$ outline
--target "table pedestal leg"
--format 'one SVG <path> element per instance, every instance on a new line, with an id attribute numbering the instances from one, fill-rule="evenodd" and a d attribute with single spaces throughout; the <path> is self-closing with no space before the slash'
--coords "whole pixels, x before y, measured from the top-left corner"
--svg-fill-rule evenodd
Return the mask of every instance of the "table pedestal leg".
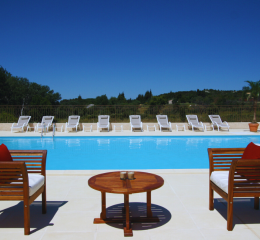
<path id="1" fill-rule="evenodd" d="M 126 210 L 126 195 L 124 193 L 124 207 L 122 209 L 122 213 L 125 214 Z"/>
<path id="2" fill-rule="evenodd" d="M 101 192 L 101 209 L 100 218 L 96 218 L 94 219 L 94 223 L 105 223 L 104 221 L 106 218 L 106 192 Z"/>
<path id="3" fill-rule="evenodd" d="M 124 194 L 124 204 L 126 215 L 126 227 L 124 227 L 124 236 L 133 236 L 133 234 L 130 221 L 129 205 L 129 194 Z"/>
<path id="4" fill-rule="evenodd" d="M 106 219 L 106 193 L 105 192 L 101 192 L 102 198 L 101 202 L 102 206 L 102 210 L 100 216 L 102 219 Z"/>
<path id="5" fill-rule="evenodd" d="M 148 218 L 152 218 L 151 203 L 151 191 L 148 191 L 147 194 L 147 216 Z"/>

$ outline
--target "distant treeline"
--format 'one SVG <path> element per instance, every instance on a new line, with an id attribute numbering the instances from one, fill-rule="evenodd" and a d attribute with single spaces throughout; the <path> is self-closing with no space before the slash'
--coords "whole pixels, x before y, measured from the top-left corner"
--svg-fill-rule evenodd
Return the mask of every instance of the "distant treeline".
<path id="1" fill-rule="evenodd" d="M 105 95 L 98 96 L 95 98 L 89 98 L 83 99 L 80 95 L 76 98 L 72 99 L 67 99 L 61 100 L 61 96 L 58 92 L 56 93 L 47 86 L 31 82 L 26 78 L 13 76 L 0 65 L 0 104 L 3 105 L 79 105 L 88 105 L 92 104 L 97 105 L 138 105 L 142 104 L 151 105 L 164 105 L 170 102 L 175 105 L 184 104 L 209 105 L 239 105 L 244 104 L 247 96 L 246 91 L 241 90 L 239 91 L 227 91 L 208 89 L 193 91 L 182 91 L 165 93 L 157 96 L 153 96 L 152 91 L 148 91 L 144 94 L 139 94 L 136 99 L 126 99 L 123 91 L 116 97 L 109 98 Z"/>
<path id="2" fill-rule="evenodd" d="M 61 98 L 60 93 L 56 93 L 52 90 L 50 90 L 49 86 L 36 84 L 38 83 L 31 82 L 26 78 L 21 77 L 13 76 L 7 71 L 2 67 L 0 65 L 0 104 L 3 105 L 58 105 Z"/>
<path id="3" fill-rule="evenodd" d="M 173 92 L 162 94 L 157 96 L 153 96 L 152 91 L 148 91 L 143 95 L 140 93 L 136 99 L 125 99 L 124 93 L 120 93 L 117 97 L 111 97 L 109 100 L 106 95 L 99 96 L 95 98 L 91 98 L 83 99 L 80 95 L 78 98 L 60 101 L 60 105 L 87 105 L 91 104 L 98 105 L 137 105 L 141 104 L 152 105 L 164 105 L 169 103 L 169 100 L 173 104 L 186 104 L 209 105 L 240 105 L 245 103 L 246 97 L 246 93 L 243 91 L 225 91 L 209 89 L 201 90 L 198 89 L 197 91 L 185 91 Z"/>

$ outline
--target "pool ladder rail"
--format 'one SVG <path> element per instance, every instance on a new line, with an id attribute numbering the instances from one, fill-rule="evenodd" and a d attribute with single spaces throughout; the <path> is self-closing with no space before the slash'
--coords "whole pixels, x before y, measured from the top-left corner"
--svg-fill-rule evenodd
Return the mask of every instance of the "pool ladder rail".
<path id="1" fill-rule="evenodd" d="M 42 127 L 41 134 L 41 139 L 43 136 L 43 128 L 45 127 Z M 45 125 L 44 124 L 44 126 L 45 126 Z"/>
<path id="2" fill-rule="evenodd" d="M 55 122 L 53 125 L 53 132 L 52 136 L 54 139 L 55 131 Z"/>
<path id="3" fill-rule="evenodd" d="M 43 132 L 47 133 L 46 132 L 46 127 L 44 124 L 41 132 L 41 139 L 43 136 Z M 52 137 L 54 137 L 55 133 L 55 124 L 53 124 L 53 130 Z"/>

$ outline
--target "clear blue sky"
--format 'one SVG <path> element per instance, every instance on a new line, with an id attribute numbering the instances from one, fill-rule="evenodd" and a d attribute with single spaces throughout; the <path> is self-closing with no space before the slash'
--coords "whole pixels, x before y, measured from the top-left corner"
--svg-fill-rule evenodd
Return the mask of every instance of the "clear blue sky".
<path id="1" fill-rule="evenodd" d="M 116 96 L 121 92 L 125 93 L 126 98 L 136 98 L 138 94 L 151 89 L 154 95 L 170 92 L 203 89 L 240 90 L 246 85 L 245 80 L 260 81 L 260 0 L 124 0 L 60 0 L 29 1 L 25 0 L 0 0 L 0 7 L 0 65 L 15 76 L 26 77 L 29 81 L 48 86 L 56 92 L 60 93 L 63 99 L 75 98 L 80 95 L 84 98 L 90 98 L 105 94 L 109 97 Z"/>

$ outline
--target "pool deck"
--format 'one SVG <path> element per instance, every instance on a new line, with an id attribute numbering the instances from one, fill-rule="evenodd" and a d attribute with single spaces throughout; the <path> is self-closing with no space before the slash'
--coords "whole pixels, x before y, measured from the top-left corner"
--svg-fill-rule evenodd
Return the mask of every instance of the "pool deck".
<path id="1" fill-rule="evenodd" d="M 232 239 L 236 240 L 243 239 L 260 239 L 260 217 L 259 210 L 254 210 L 252 198 L 234 200 L 234 229 L 230 232 L 226 230 L 226 217 L 227 207 L 224 200 L 215 193 L 215 211 L 208 211 L 208 170 L 173 170 L 157 170 L 142 170 L 157 174 L 164 178 L 165 182 L 162 187 L 152 192 L 152 208 L 154 215 L 158 215 L 161 221 L 157 223 L 133 223 L 133 239 L 151 240 L 156 239 L 162 240 L 183 239 L 215 239 Z M 125 239 L 123 235 L 123 225 L 117 224 L 93 224 L 93 219 L 99 217 L 101 206 L 101 193 L 88 187 L 88 180 L 92 175 L 107 171 L 95 170 L 81 170 L 77 171 L 47 171 L 47 214 L 41 215 L 41 201 L 39 197 L 31 206 L 31 235 L 23 236 L 23 203 L 18 201 L 1 201 L 0 230 L 1 239 L 32 239 L 43 240 L 60 239 L 64 240 L 75 239 L 91 239 L 95 240 L 104 239 Z M 259 135 L 259 133 L 251 133 L 246 130 L 234 129 L 229 132 L 193 132 L 189 131 L 183 132 L 152 132 L 132 133 L 128 131 L 120 132 L 86 133 L 56 133 L 56 136 L 185 136 L 201 136 Z M 146 214 L 142 211 L 147 196 L 143 193 L 130 195 L 130 209 L 133 214 Z M 112 215 L 116 208 L 122 207 L 123 195 L 113 194 L 107 194 L 107 212 Z M 11 136 L 39 136 L 38 133 L 20 133 L 0 132 L 0 137 Z M 121 215 L 119 210 L 116 215 Z"/>
<path id="2" fill-rule="evenodd" d="M 230 131 L 223 130 L 218 132 L 217 130 L 213 131 L 212 130 L 203 132 L 198 130 L 193 131 L 189 130 L 184 131 L 180 130 L 180 131 L 173 130 L 172 132 L 166 131 L 161 132 L 157 130 L 155 131 L 150 131 L 144 130 L 143 132 L 139 131 L 132 132 L 129 130 L 125 130 L 121 132 L 119 131 L 108 131 L 110 132 L 105 131 L 97 132 L 97 130 L 90 132 L 85 131 L 85 132 L 81 131 L 75 132 L 77 131 L 64 132 L 56 131 L 54 136 L 111 136 L 227 136 L 248 135 L 252 136 L 256 135 L 260 135 L 260 130 L 257 132 L 250 132 L 249 129 L 230 129 Z M 15 132 L 11 133 L 11 131 L 0 131 L 0 137 L 40 137 L 42 133 L 38 132 L 29 131 L 27 132 Z M 47 133 L 43 133 L 43 137 L 52 137 L 53 133 L 51 131 Z"/>

